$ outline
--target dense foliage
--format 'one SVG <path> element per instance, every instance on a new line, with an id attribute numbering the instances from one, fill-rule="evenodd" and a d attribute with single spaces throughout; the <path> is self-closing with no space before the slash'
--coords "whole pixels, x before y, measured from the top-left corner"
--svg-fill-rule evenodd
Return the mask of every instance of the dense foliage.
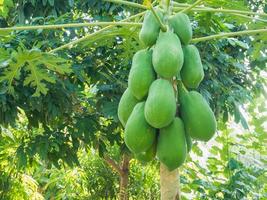
<path id="1" fill-rule="evenodd" d="M 14 199 L 53 198 L 58 199 L 93 198 L 115 197 L 118 190 L 117 176 L 97 155 L 110 154 L 119 162 L 122 152 L 128 151 L 122 141 L 122 130 L 117 118 L 117 106 L 121 95 L 127 86 L 127 79 L 133 54 L 141 48 L 137 37 L 140 27 L 115 26 L 97 35 L 91 36 L 72 48 L 49 53 L 52 49 L 99 30 L 101 27 L 69 28 L 53 30 L 32 30 L 5 32 L 0 30 L 0 199 Z M 266 105 L 262 94 L 266 93 L 266 33 L 251 37 L 246 36 L 201 42 L 196 44 L 200 51 L 205 71 L 205 77 L 198 91 L 208 100 L 220 123 L 220 129 L 215 140 L 219 145 L 208 144 L 207 146 L 195 145 L 192 156 L 182 170 L 182 192 L 189 193 L 197 198 L 212 199 L 244 199 L 249 198 L 262 199 L 266 198 L 266 151 L 263 146 L 266 142 L 266 129 L 263 124 L 266 120 Z M 105 21 L 119 21 L 142 11 L 138 9 L 97 0 L 83 1 L 0 0 L 0 27 L 24 25 L 46 25 L 80 22 Z M 194 38 L 219 33 L 266 27 L 266 22 L 258 21 L 227 13 L 190 12 L 189 16 L 193 22 Z M 157 162 L 145 167 L 131 160 L 129 196 L 139 199 L 156 199 L 158 192 Z M 220 7 L 241 10 L 266 11 L 267 6 L 264 1 L 229 1 L 223 0 L 217 1 L 209 0 L 204 4 L 211 7 Z M 247 129 L 232 135 L 232 130 L 226 122 L 234 119 L 236 123 L 240 122 Z M 198 162 L 208 147 L 212 153 L 202 162 Z M 141 21 L 143 17 L 135 17 L 132 21 Z M 245 109 L 250 117 L 243 114 Z M 243 106 L 250 102 L 250 106 Z M 252 157 L 256 160 L 248 161 Z M 178 1 L 191 3 L 191 1 Z"/>

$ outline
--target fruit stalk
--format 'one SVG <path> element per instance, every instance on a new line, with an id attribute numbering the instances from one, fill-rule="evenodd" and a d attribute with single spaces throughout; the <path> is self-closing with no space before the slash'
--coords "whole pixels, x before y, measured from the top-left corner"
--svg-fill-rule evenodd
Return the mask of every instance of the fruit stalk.
<path id="1" fill-rule="evenodd" d="M 168 31 L 167 30 L 166 24 L 165 26 L 156 12 L 152 5 L 151 4 L 150 8 L 152 12 L 156 18 L 158 22 L 160 25 L 162 31 L 164 32 Z"/>

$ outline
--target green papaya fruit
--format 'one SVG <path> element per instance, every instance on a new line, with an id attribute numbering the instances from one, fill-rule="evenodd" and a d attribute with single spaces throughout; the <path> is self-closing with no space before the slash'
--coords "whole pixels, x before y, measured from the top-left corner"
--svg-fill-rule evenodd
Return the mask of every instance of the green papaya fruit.
<path id="1" fill-rule="evenodd" d="M 171 78 L 179 73 L 182 67 L 184 59 L 183 52 L 179 38 L 173 33 L 171 32 L 161 32 L 154 48 L 152 57 L 152 61 L 154 68 L 158 75 L 164 78 Z"/>
<path id="2" fill-rule="evenodd" d="M 182 119 L 184 123 L 185 127 L 186 133 L 190 135 L 191 138 L 202 141 L 206 141 L 210 140 L 215 133 L 216 131 L 216 120 L 214 114 L 206 101 L 202 96 L 201 94 L 195 91 L 186 92 L 182 91 L 181 92 L 179 91 L 180 110 Z"/>
<path id="3" fill-rule="evenodd" d="M 131 113 L 135 106 L 139 101 L 135 98 L 129 89 L 128 87 L 123 94 L 120 100 L 118 107 L 118 117 L 123 126 L 125 127 L 127 121 Z"/>
<path id="4" fill-rule="evenodd" d="M 135 54 L 133 58 L 132 65 L 129 75 L 128 84 L 128 86 L 132 93 L 137 99 L 141 100 L 145 97 L 147 96 L 149 88 L 152 82 L 156 79 L 156 75 L 153 68 L 152 61 L 152 51 L 150 50 L 140 50 Z"/>
<path id="5" fill-rule="evenodd" d="M 136 159 L 137 159 L 142 162 L 146 163 L 151 161 L 155 158 L 156 152 L 156 140 L 153 144 L 147 151 L 143 152 L 140 153 L 135 155 Z"/>
<path id="6" fill-rule="evenodd" d="M 158 139 L 157 148 L 157 156 L 162 163 L 166 165 L 169 170 L 171 171 L 177 168 L 183 164 L 186 158 L 187 152 L 187 148 L 185 135 L 184 126 L 182 120 L 179 118 L 175 118 L 172 123 L 168 126 L 161 129 L 160 132 Z"/>
<path id="7" fill-rule="evenodd" d="M 192 147 L 192 140 L 190 136 L 188 135 L 190 134 L 185 133 L 186 140 L 187 146 L 187 152 L 189 153 L 191 151 Z"/>
<path id="8" fill-rule="evenodd" d="M 125 129 L 125 135 L 124 139 L 127 146 L 132 152 L 136 154 L 139 153 L 147 151 L 152 145 L 155 141 L 156 137 L 156 129 L 152 127 L 147 123 L 145 119 L 144 112 L 145 102 L 141 102 L 137 104 L 136 104 L 126 124 Z"/>
<path id="9" fill-rule="evenodd" d="M 192 26 L 191 26 L 189 17 L 186 14 L 182 13 L 177 13 L 177 14 L 171 17 L 170 17 L 169 21 L 170 25 L 173 29 L 173 31 L 177 34 L 180 39 L 182 43 L 182 44 L 186 45 L 189 44 L 189 43 L 192 38 Z"/>
<path id="10" fill-rule="evenodd" d="M 172 85 L 168 80 L 162 79 L 156 79 L 151 85 L 149 91 L 148 97 L 145 104 L 145 117 L 148 123 L 152 126 L 156 128 L 161 128 L 166 126 L 170 124 L 173 120 L 175 116 L 176 112 L 176 102 L 174 90 Z"/>
<path id="11" fill-rule="evenodd" d="M 157 20 L 152 11 L 148 10 L 145 15 L 144 18 L 143 23 L 139 36 L 140 41 L 148 47 L 154 45 L 158 37 L 160 30 L 160 25 Z M 156 12 L 160 18 L 163 18 L 163 16 L 162 12 L 158 9 L 156 9 Z"/>
<path id="12" fill-rule="evenodd" d="M 193 45 L 188 45 L 183 48 L 184 58 L 184 62 L 183 66 L 181 70 L 181 77 L 184 84 L 187 88 L 191 88 L 194 89 L 198 88 L 199 85 L 202 80 L 203 80 L 204 76 L 204 72 L 200 56 L 198 49 Z"/>

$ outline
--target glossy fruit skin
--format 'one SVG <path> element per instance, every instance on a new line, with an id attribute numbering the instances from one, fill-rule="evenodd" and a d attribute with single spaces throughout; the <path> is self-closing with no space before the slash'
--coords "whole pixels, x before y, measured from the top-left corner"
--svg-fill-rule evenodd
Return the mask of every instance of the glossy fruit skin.
<path id="1" fill-rule="evenodd" d="M 153 144 L 147 151 L 143 152 L 140 153 L 135 155 L 135 158 L 142 162 L 146 163 L 151 161 L 155 158 L 156 152 L 156 140 Z"/>
<path id="2" fill-rule="evenodd" d="M 145 15 L 144 17 L 143 24 L 141 30 L 139 34 L 139 38 L 142 43 L 147 47 L 154 45 L 158 37 L 160 30 L 160 25 L 156 19 L 153 13 L 149 10 L 147 10 Z M 161 17 L 159 18 L 163 18 L 163 16 L 162 12 L 158 9 L 156 9 L 156 13 Z"/>
<path id="3" fill-rule="evenodd" d="M 152 51 L 150 50 L 140 50 L 135 54 L 133 58 L 132 65 L 129 75 L 128 82 L 128 86 L 132 93 L 138 100 L 142 100 L 143 98 L 147 96 L 149 88 L 152 82 L 156 79 L 156 75 L 153 68 L 152 63 Z"/>
<path id="4" fill-rule="evenodd" d="M 202 141 L 207 141 L 211 139 L 215 133 L 216 131 L 216 120 L 214 114 L 206 101 L 202 96 L 202 95 L 195 91 L 189 91 L 191 92 L 184 93 L 180 93 L 180 109 L 183 122 L 184 122 L 186 133 L 190 135 L 191 138 Z"/>
<path id="5" fill-rule="evenodd" d="M 135 106 L 139 101 L 135 98 L 129 89 L 128 87 L 123 94 L 120 100 L 118 107 L 118 117 L 123 126 L 125 127 L 127 121 L 131 113 Z"/>
<path id="6" fill-rule="evenodd" d="M 161 129 L 160 132 L 158 139 L 157 150 L 157 156 L 161 162 L 167 166 L 170 171 L 171 171 L 177 168 L 183 164 L 186 158 L 187 152 L 187 147 L 185 135 L 184 126 L 182 120 L 179 118 L 175 118 L 173 122 L 168 126 L 164 128 Z"/>
<path id="7" fill-rule="evenodd" d="M 176 103 L 175 94 L 172 85 L 168 80 L 162 79 L 156 79 L 151 85 L 149 91 L 148 97 L 145 104 L 145 117 L 148 123 L 155 128 L 162 128 L 169 125 L 173 120 L 175 116 L 176 112 Z"/>
<path id="8" fill-rule="evenodd" d="M 183 52 L 179 38 L 174 33 L 170 32 L 161 32 L 155 46 L 153 50 L 152 61 L 155 70 L 157 74 L 161 77 L 169 79 L 170 78 L 177 75 L 180 71 L 182 67 L 184 60 Z"/>
<path id="9" fill-rule="evenodd" d="M 153 144 L 155 142 L 156 136 L 156 129 L 152 127 L 147 123 L 145 119 L 144 112 L 145 102 L 141 102 L 137 104 L 136 104 L 126 124 L 125 129 L 125 134 L 124 139 L 127 146 L 132 152 L 136 154 L 147 151 Z"/>
<path id="10" fill-rule="evenodd" d="M 180 75 L 181 73 L 181 77 L 184 84 L 187 88 L 195 89 L 198 88 L 199 85 L 202 80 L 203 80 L 204 76 L 204 72 L 200 56 L 198 49 L 193 45 L 188 45 L 183 47 L 184 57 L 184 61 L 182 69 Z"/>
<path id="11" fill-rule="evenodd" d="M 173 29 L 173 30 L 178 36 L 182 43 L 183 44 L 187 46 L 192 38 L 193 33 L 192 30 L 192 26 L 191 26 L 189 17 L 186 14 L 182 13 L 177 13 L 177 14 L 171 17 L 170 17 L 169 21 L 170 25 Z"/>

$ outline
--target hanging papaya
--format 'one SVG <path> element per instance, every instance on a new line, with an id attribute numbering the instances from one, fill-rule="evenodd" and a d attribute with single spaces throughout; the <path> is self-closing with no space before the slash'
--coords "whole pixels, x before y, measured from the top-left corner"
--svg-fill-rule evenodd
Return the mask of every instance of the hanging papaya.
<path id="1" fill-rule="evenodd" d="M 150 50 L 140 50 L 135 54 L 133 58 L 132 65 L 129 75 L 128 82 L 128 86 L 132 93 L 137 99 L 141 100 L 145 97 L 147 96 L 149 88 L 152 82 L 155 80 L 156 76 L 152 64 L 152 51 Z"/>
<path id="2" fill-rule="evenodd" d="M 133 95 L 129 89 L 128 87 L 123 94 L 120 100 L 118 107 L 118 117 L 123 126 L 125 127 L 127 121 L 133 109 L 138 102 L 138 101 Z"/>
<path id="3" fill-rule="evenodd" d="M 137 159 L 142 162 L 146 163 L 151 161 L 155 158 L 156 152 L 156 140 L 153 144 L 147 151 L 143 152 L 140 153 L 135 155 L 136 159 Z"/>
<path id="4" fill-rule="evenodd" d="M 170 171 L 171 171 L 177 168 L 183 164 L 186 158 L 187 152 L 187 147 L 185 135 L 184 126 L 182 120 L 179 118 L 175 118 L 172 123 L 168 126 L 161 129 L 160 132 L 158 139 L 157 150 L 157 156 L 161 162 L 167 166 Z"/>
<path id="5" fill-rule="evenodd" d="M 152 12 L 153 11 L 148 10 L 145 15 L 144 18 L 143 23 L 139 36 L 140 41 L 148 47 L 154 45 L 158 37 L 160 29 L 160 25 L 156 18 Z M 156 9 L 156 12 L 160 18 L 163 18 L 163 16 L 162 12 L 158 9 Z"/>
<path id="6" fill-rule="evenodd" d="M 182 43 L 182 44 L 186 45 L 189 44 L 189 43 L 192 38 L 192 26 L 191 26 L 189 17 L 186 14 L 182 13 L 178 13 L 171 17 L 170 17 L 169 21 L 170 25 L 173 29 L 173 31 L 177 34 L 180 39 Z"/>
<path id="7" fill-rule="evenodd" d="M 190 135 L 193 139 L 204 141 L 206 141 L 210 140 L 215 133 L 216 129 L 216 120 L 214 114 L 206 101 L 202 96 L 202 95 L 195 91 L 186 92 L 186 91 L 179 86 L 179 92 L 180 110 L 183 122 L 184 122 L 186 133 Z"/>
<path id="8" fill-rule="evenodd" d="M 161 128 L 166 126 L 170 124 L 173 120 L 175 116 L 176 110 L 176 102 L 175 95 L 172 84 L 167 80 L 163 79 L 156 79 L 151 85 L 149 91 L 148 97 L 145 104 L 145 117 L 148 123 L 152 126 L 156 128 Z"/>
<path id="9" fill-rule="evenodd" d="M 127 146 L 132 152 L 136 154 L 139 153 L 147 151 L 152 145 L 154 142 L 156 138 L 156 129 L 152 127 L 147 123 L 145 119 L 144 112 L 145 102 L 141 102 L 137 104 L 136 104 L 126 124 L 125 129 L 125 134 L 124 139 Z"/>
<path id="10" fill-rule="evenodd" d="M 182 67 L 184 59 L 183 53 L 180 41 L 179 39 L 174 33 L 170 32 L 161 32 L 154 48 L 152 57 L 152 61 L 154 68 L 158 75 L 164 78 L 171 78 L 179 73 Z"/>
<path id="11" fill-rule="evenodd" d="M 184 62 L 183 66 L 181 70 L 181 77 L 184 84 L 187 88 L 191 88 L 194 89 L 198 88 L 199 85 L 202 80 L 203 80 L 204 76 L 204 72 L 201 60 L 198 49 L 193 45 L 186 45 L 188 46 L 184 46 L 183 50 L 184 56 Z"/>

